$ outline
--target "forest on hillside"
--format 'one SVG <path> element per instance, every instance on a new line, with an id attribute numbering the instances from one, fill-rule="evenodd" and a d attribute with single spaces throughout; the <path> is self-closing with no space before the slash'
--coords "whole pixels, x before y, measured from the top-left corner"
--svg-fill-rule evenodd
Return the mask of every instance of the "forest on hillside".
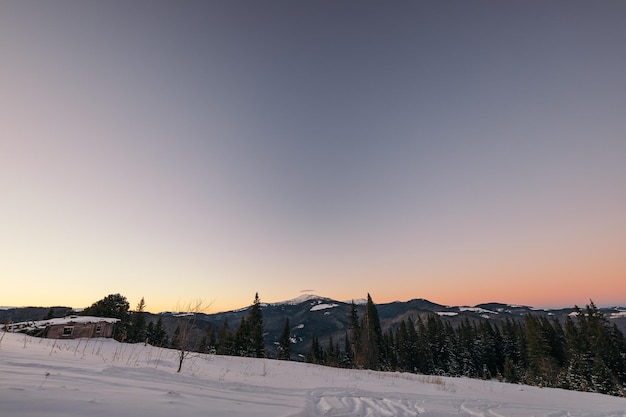
<path id="1" fill-rule="evenodd" d="M 307 362 L 328 366 L 417 373 L 429 375 L 454 376 L 488 379 L 496 378 L 508 382 L 593 392 L 626 397 L 626 337 L 616 326 L 611 324 L 591 301 L 583 310 L 579 308 L 562 323 L 556 319 L 527 315 L 521 320 L 506 320 L 501 324 L 493 324 L 488 320 L 466 320 L 455 326 L 436 314 L 421 318 L 403 320 L 386 331 L 382 331 L 376 305 L 369 294 L 364 311 L 360 317 L 353 302 L 351 308 L 349 329 L 342 340 L 329 339 L 323 344 L 314 336 L 306 358 Z M 115 293 L 84 310 L 83 314 L 121 318 L 115 337 L 124 342 L 145 342 L 157 346 L 169 347 L 181 350 L 181 365 L 188 352 L 197 352 L 239 356 L 266 357 L 261 304 L 257 294 L 246 316 L 233 329 L 227 321 L 218 329 L 209 326 L 201 331 L 194 329 L 194 315 L 181 315 L 174 333 L 168 336 L 160 320 L 146 324 L 143 311 L 145 305 L 143 299 L 134 311 L 129 311 L 128 301 L 122 296 Z M 290 326 L 288 317 L 278 347 L 277 359 L 292 360 Z"/>
<path id="2" fill-rule="evenodd" d="M 364 315 L 358 318 L 355 307 L 352 308 L 350 330 L 342 345 L 331 340 L 325 347 L 314 341 L 306 361 L 327 365 L 448 376 L 461 376 L 487 379 L 496 378 L 507 382 L 601 393 L 618 396 L 626 396 L 626 340 L 622 332 L 608 321 L 592 302 L 583 309 L 577 307 L 574 316 L 568 316 L 564 324 L 555 319 L 526 315 L 522 321 L 506 320 L 502 325 L 492 324 L 489 320 L 471 321 L 467 319 L 455 327 L 434 313 L 423 320 L 419 316 L 415 322 L 411 318 L 382 333 L 376 308 L 369 295 Z"/>

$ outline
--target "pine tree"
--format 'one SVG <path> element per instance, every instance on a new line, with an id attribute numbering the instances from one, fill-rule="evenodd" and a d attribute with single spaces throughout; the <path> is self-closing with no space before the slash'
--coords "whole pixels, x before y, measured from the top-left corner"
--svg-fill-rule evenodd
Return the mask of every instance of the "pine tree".
<path id="1" fill-rule="evenodd" d="M 446 321 L 445 326 L 445 351 L 444 355 L 447 361 L 446 370 L 446 375 L 459 376 L 460 374 L 460 365 L 458 355 L 458 340 L 456 332 L 450 323 Z"/>
<path id="2" fill-rule="evenodd" d="M 171 342 L 170 347 L 173 349 L 179 349 L 181 346 L 181 330 L 179 325 L 175 329 Z"/>
<path id="3" fill-rule="evenodd" d="M 278 352 L 277 359 L 284 360 L 291 360 L 291 346 L 290 325 L 289 318 L 287 318 L 280 337 L 279 342 Z"/>
<path id="4" fill-rule="evenodd" d="M 591 301 L 584 311 L 575 306 L 575 322 L 570 315 L 566 318 L 561 337 L 564 342 L 563 352 L 564 364 L 558 376 L 558 386 L 569 389 L 583 391 L 590 391 L 619 396 L 625 396 L 626 380 L 623 376 L 623 371 L 626 364 L 626 346 L 623 342 L 623 335 L 615 326 L 611 326 L 603 315 Z"/>
<path id="5" fill-rule="evenodd" d="M 475 329 L 466 317 L 461 323 L 457 329 L 458 339 L 458 349 L 459 371 L 462 376 L 471 377 L 478 377 L 478 367 L 476 362 L 474 352 L 475 345 L 474 343 L 477 338 Z"/>
<path id="6" fill-rule="evenodd" d="M 153 337 L 153 341 L 151 344 L 158 347 L 163 347 L 169 344 L 167 333 L 163 325 L 162 319 L 163 318 L 159 317 L 154 328 Z"/>
<path id="7" fill-rule="evenodd" d="M 234 348 L 235 354 L 239 356 L 248 357 L 252 356 L 251 339 L 251 334 L 249 324 L 249 320 L 245 317 L 241 317 L 240 322 L 235 334 L 234 339 Z"/>
<path id="8" fill-rule="evenodd" d="M 417 340 L 416 357 L 417 372 L 424 374 L 431 374 L 434 367 L 432 358 L 432 354 L 429 348 L 428 334 L 422 318 L 419 315 L 416 322 L 416 332 L 418 336 Z"/>
<path id="9" fill-rule="evenodd" d="M 325 359 L 324 364 L 328 366 L 336 367 L 338 363 L 338 358 L 337 356 L 338 352 L 336 351 L 336 347 L 334 343 L 332 335 L 329 338 L 327 348 L 325 352 Z"/>
<path id="10" fill-rule="evenodd" d="M 260 299 L 256 292 L 253 304 L 248 315 L 249 327 L 251 342 L 251 349 L 254 357 L 259 358 L 265 357 L 265 346 L 263 324 L 263 317 Z"/>
<path id="11" fill-rule="evenodd" d="M 310 348 L 306 355 L 306 362 L 316 364 L 320 364 L 324 363 L 324 354 L 323 350 L 320 345 L 318 337 L 314 335 L 312 338 L 312 342 Z"/>
<path id="12" fill-rule="evenodd" d="M 215 332 L 212 324 L 208 322 L 203 335 L 198 345 L 198 353 L 210 353 L 215 351 Z"/>
<path id="13" fill-rule="evenodd" d="M 129 325 L 128 330 L 127 342 L 133 343 L 146 341 L 145 306 L 145 303 L 143 296 L 137 306 L 136 310 L 131 313 L 130 317 L 130 321 Z"/>
<path id="14" fill-rule="evenodd" d="M 377 309 L 369 293 L 368 293 L 365 311 L 361 326 L 361 354 L 360 363 L 364 368 L 376 370 L 380 369 L 381 359 L 381 351 L 383 338 Z"/>
<path id="15" fill-rule="evenodd" d="M 382 338 L 380 352 L 380 360 L 379 369 L 386 371 L 394 371 L 397 369 L 397 365 L 398 361 L 394 337 L 391 327 L 387 332 L 382 335 Z"/>
<path id="16" fill-rule="evenodd" d="M 223 323 L 218 332 L 217 341 L 217 346 L 216 350 L 217 354 L 224 355 L 231 355 L 235 354 L 234 349 L 234 343 L 233 336 L 229 328 L 228 321 L 226 317 Z"/>
<path id="17" fill-rule="evenodd" d="M 154 346 L 153 339 L 154 341 L 154 324 L 151 320 L 146 327 L 146 339 L 147 343 Z"/>
<path id="18" fill-rule="evenodd" d="M 445 329 L 443 323 L 438 315 L 432 315 L 427 318 L 426 325 L 426 335 L 429 359 L 430 361 L 429 366 L 431 369 L 431 373 L 439 375 L 445 374 L 445 365 L 447 361 L 445 357 Z"/>
<path id="19" fill-rule="evenodd" d="M 362 367 L 362 362 L 361 333 L 361 328 L 358 315 L 356 306 L 353 300 L 350 307 L 350 322 L 349 326 L 350 330 L 350 339 L 349 343 L 351 350 L 350 358 L 353 365 L 357 367 Z"/>
<path id="20" fill-rule="evenodd" d="M 340 366 L 344 368 L 354 368 L 354 362 L 353 349 L 347 331 L 344 338 L 344 349 L 341 361 Z"/>
<path id="21" fill-rule="evenodd" d="M 410 316 L 408 317 L 406 326 L 407 334 L 406 350 L 405 355 L 408 355 L 407 360 L 406 367 L 406 371 L 411 372 L 417 372 L 419 367 L 419 362 L 417 356 L 419 354 L 418 345 L 418 334 L 414 323 Z"/>
<path id="22" fill-rule="evenodd" d="M 411 359 L 413 354 L 410 347 L 408 332 L 407 326 L 405 320 L 402 320 L 400 324 L 396 330 L 395 341 L 396 350 L 397 358 L 397 362 L 398 370 L 406 372 L 411 372 Z"/>

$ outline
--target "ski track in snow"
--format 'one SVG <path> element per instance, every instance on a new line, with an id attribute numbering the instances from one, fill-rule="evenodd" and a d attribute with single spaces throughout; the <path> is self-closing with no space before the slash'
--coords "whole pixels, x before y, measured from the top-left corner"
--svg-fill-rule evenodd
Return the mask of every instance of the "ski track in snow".
<path id="1" fill-rule="evenodd" d="M 109 339 L 63 340 L 36 339 L 21 335 L 0 333 L 0 416 L 5 417 L 76 417 L 80 416 L 101 417 L 125 416 L 134 417 L 209 416 L 248 417 L 411 417 L 415 416 L 446 417 L 454 416 L 477 417 L 569 417 L 626 417 L 626 399 L 593 394 L 459 378 L 443 378 L 409 374 L 337 369 L 284 361 L 195 354 L 186 360 L 181 373 L 176 373 L 178 352 L 139 344 L 121 344 Z"/>
<path id="2" fill-rule="evenodd" d="M 383 395 L 374 392 L 352 391 L 334 388 L 314 389 L 309 395 L 309 400 L 307 406 L 308 415 L 319 416 L 366 416 L 370 417 L 379 416 L 415 416 L 425 412 L 425 409 L 419 406 L 420 401 L 413 397 L 391 394 Z"/>

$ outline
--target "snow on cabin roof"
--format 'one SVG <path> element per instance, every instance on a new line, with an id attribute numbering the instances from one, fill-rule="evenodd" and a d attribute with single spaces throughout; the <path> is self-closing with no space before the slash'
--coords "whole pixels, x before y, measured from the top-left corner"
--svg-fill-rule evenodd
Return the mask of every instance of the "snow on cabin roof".
<path id="1" fill-rule="evenodd" d="M 101 317 L 89 316 L 79 316 L 74 315 L 61 318 L 55 318 L 46 320 L 21 322 L 17 323 L 13 323 L 7 326 L 7 331 L 20 332 L 34 330 L 44 328 L 48 326 L 57 325 L 81 324 L 107 322 L 108 323 L 115 323 L 121 319 L 114 318 Z"/>

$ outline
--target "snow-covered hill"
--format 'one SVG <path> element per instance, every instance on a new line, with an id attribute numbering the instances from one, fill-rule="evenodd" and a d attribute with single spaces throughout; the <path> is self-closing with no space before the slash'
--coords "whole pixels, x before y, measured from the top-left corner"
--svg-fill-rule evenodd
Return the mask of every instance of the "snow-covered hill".
<path id="1" fill-rule="evenodd" d="M 515 385 L 489 381 L 327 368 L 308 364 L 260 359 L 205 355 L 196 355 L 186 360 L 182 373 L 176 373 L 176 351 L 135 344 L 122 344 L 110 339 L 54 340 L 33 338 L 18 334 L 0 333 L 0 413 L 3 417 L 142 416 L 160 417 L 181 416 L 253 416 L 257 417 L 374 416 L 603 416 L 626 417 L 626 399 L 596 394 Z"/>

